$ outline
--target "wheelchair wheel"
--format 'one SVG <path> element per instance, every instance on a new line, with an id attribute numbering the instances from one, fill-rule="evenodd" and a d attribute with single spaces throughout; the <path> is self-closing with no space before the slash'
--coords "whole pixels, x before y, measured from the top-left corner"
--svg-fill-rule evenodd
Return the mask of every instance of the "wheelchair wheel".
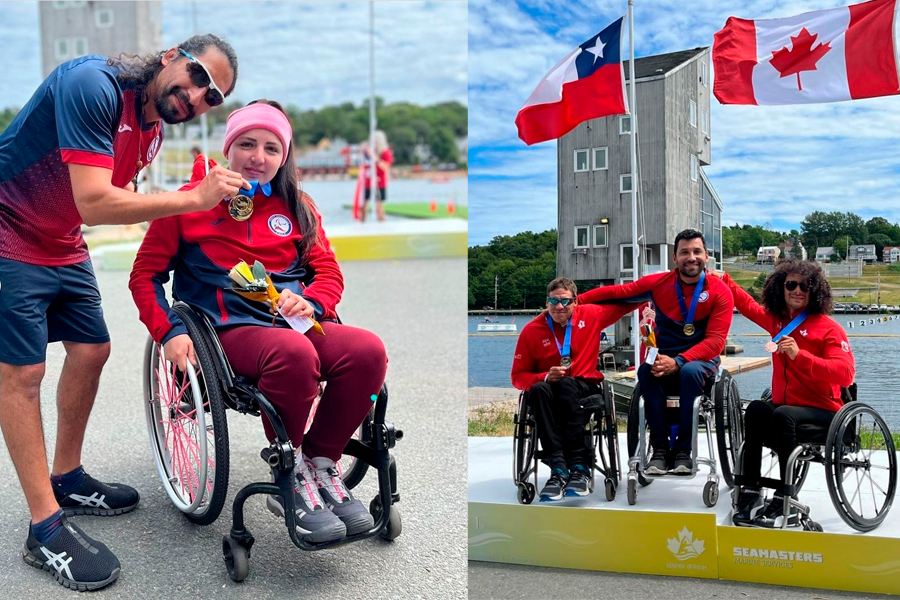
<path id="1" fill-rule="evenodd" d="M 187 373 L 182 372 L 164 358 L 163 348 L 150 339 L 145 350 L 144 402 L 151 448 L 163 487 L 173 504 L 192 522 L 202 525 L 213 523 L 221 512 L 226 499 L 229 470 L 228 434 L 224 402 L 208 346 L 200 335 L 192 335 L 198 367 L 189 367 Z"/>
<path id="2" fill-rule="evenodd" d="M 616 487 L 621 475 L 621 460 L 619 450 L 617 422 L 615 411 L 615 402 L 611 388 L 608 383 L 604 382 L 603 386 L 606 405 L 605 415 L 601 425 L 602 440 L 605 440 L 607 447 L 607 454 L 609 461 L 608 479 L 612 481 Z"/>
<path id="3" fill-rule="evenodd" d="M 825 457 L 826 483 L 835 508 L 846 523 L 858 531 L 870 531 L 878 527 L 887 515 L 892 504 L 897 484 L 897 460 L 893 438 L 883 418 L 870 406 L 857 402 L 851 402 L 843 407 L 835 416 L 829 428 L 826 442 Z"/>
<path id="4" fill-rule="evenodd" d="M 737 385 L 731 375 L 725 372 L 715 386 L 715 423 L 719 462 L 725 483 L 729 488 L 733 486 L 737 450 L 740 446 L 743 438 L 743 430 L 740 398 Z"/>
<path id="5" fill-rule="evenodd" d="M 639 433 L 639 412 L 640 384 L 636 383 L 629 406 L 627 425 L 627 433 L 628 453 L 629 459 L 635 456 L 638 450 L 639 442 L 641 434 L 645 437 L 645 449 L 648 455 L 652 452 L 649 435 L 649 426 L 645 423 L 645 431 Z M 651 484 L 653 480 L 645 478 L 641 473 L 637 473 L 639 481 L 642 486 L 647 486 Z M 642 461 L 646 460 L 646 456 L 640 457 Z M 629 491 L 629 503 L 632 496 Z"/>
<path id="6" fill-rule="evenodd" d="M 535 417 L 532 403 L 528 401 L 524 393 L 520 395 L 518 408 L 514 418 L 514 433 L 513 437 L 514 449 L 513 481 L 519 486 L 526 483 L 532 471 L 536 446 L 536 440 Z M 525 494 L 525 498 L 529 497 L 533 500 L 535 487 L 531 484 L 531 494 Z M 523 503 L 529 504 L 530 500 Z"/>
<path id="7" fill-rule="evenodd" d="M 518 484 L 517 493 L 517 501 L 521 504 L 531 504 L 535 496 L 536 491 L 534 485 L 529 482 Z"/>

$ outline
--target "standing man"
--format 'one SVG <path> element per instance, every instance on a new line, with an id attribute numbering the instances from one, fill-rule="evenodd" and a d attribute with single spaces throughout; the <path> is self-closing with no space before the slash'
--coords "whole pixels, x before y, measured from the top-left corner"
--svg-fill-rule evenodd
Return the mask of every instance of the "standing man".
<path id="1" fill-rule="evenodd" d="M 529 393 L 535 406 L 538 436 L 547 457 L 552 474 L 540 492 L 540 501 L 560 500 L 565 496 L 584 496 L 590 494 L 591 450 L 585 444 L 582 400 L 598 392 L 603 376 L 597 369 L 601 331 L 634 309 L 635 305 L 598 306 L 577 304 L 577 287 L 571 279 L 559 276 L 548 284 L 547 309 L 524 326 L 517 343 L 511 374 L 513 386 Z"/>
<path id="2" fill-rule="evenodd" d="M 125 485 L 102 483 L 85 473 L 81 460 L 84 433 L 110 347 L 108 332 L 103 318 L 99 290 L 80 225 L 127 224 L 210 208 L 247 185 L 240 175 L 219 167 L 212 169 L 201 185 L 192 191 L 138 196 L 134 186 L 138 173 L 158 155 L 163 135 L 161 122 L 185 122 L 224 102 L 237 79 L 237 58 L 230 44 L 211 34 L 192 37 L 179 46 L 154 55 L 113 58 L 87 55 L 56 67 L 0 138 L 0 425 L 32 517 L 23 556 L 26 563 L 50 572 L 62 586 L 83 591 L 103 587 L 117 579 L 121 566 L 114 553 L 67 521 L 64 514 L 118 515 L 133 510 L 140 499 L 136 490 Z M 63 341 L 66 357 L 57 391 L 58 425 L 52 472 L 48 471 L 40 408 L 40 386 L 44 375 L 47 342 Z"/>
<path id="3" fill-rule="evenodd" d="M 595 289 L 579 296 L 580 303 L 651 301 L 656 312 L 658 355 L 652 365 L 643 361 L 637 374 L 643 396 L 653 452 L 646 470 L 647 474 L 664 474 L 671 469 L 675 474 L 691 474 L 693 470 L 692 456 L 693 404 L 695 397 L 702 394 L 707 378 L 716 372 L 732 320 L 734 303 L 731 292 L 719 278 L 706 276 L 706 266 L 709 258 L 702 232 L 688 228 L 676 236 L 674 244 L 674 270 L 645 276 L 632 283 Z M 670 432 L 665 416 L 667 391 L 680 396 L 680 415 L 677 437 L 670 452 Z"/>

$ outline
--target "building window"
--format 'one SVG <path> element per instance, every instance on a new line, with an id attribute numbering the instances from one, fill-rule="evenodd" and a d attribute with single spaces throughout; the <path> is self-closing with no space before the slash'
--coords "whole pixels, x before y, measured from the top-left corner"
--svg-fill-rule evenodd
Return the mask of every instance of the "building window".
<path id="1" fill-rule="evenodd" d="M 574 248 L 576 249 L 589 248 L 589 226 L 575 226 L 575 239 Z"/>
<path id="2" fill-rule="evenodd" d="M 622 135 L 631 134 L 631 119 L 630 115 L 623 115 L 619 117 L 619 134 Z"/>
<path id="3" fill-rule="evenodd" d="M 620 246 L 620 271 L 633 271 L 633 265 L 632 244 L 624 244 Z"/>
<path id="4" fill-rule="evenodd" d="M 608 246 L 607 231 L 608 233 L 608 225 L 594 225 L 593 228 L 594 233 L 593 240 L 593 248 L 604 248 Z"/>
<path id="5" fill-rule="evenodd" d="M 691 172 L 691 181 L 698 181 L 698 160 L 695 155 L 691 155 L 691 162 L 690 166 Z"/>
<path id="6" fill-rule="evenodd" d="M 708 64 L 704 59 L 701 63 L 701 69 L 700 80 L 702 85 L 708 87 Z"/>
<path id="7" fill-rule="evenodd" d="M 702 133 L 707 134 L 709 133 L 708 114 L 705 109 L 701 109 L 701 129 Z"/>
<path id="8" fill-rule="evenodd" d="M 602 147 L 600 148 L 593 148 L 593 170 L 608 170 L 608 160 L 607 162 L 608 148 L 606 147 Z"/>
<path id="9" fill-rule="evenodd" d="M 632 192 L 632 179 L 631 174 L 624 174 L 620 176 L 620 193 L 628 193 Z"/>
<path id="10" fill-rule="evenodd" d="M 80 37 L 76 38 L 73 38 L 72 43 L 74 50 L 73 57 L 78 57 L 83 56 L 88 54 L 88 41 L 86 37 Z"/>
<path id="11" fill-rule="evenodd" d="M 575 150 L 574 155 L 574 165 L 575 163 L 574 172 L 584 172 L 589 170 L 589 154 L 587 149 L 581 149 L 579 150 Z"/>
<path id="12" fill-rule="evenodd" d="M 55 45 L 55 58 L 58 60 L 65 60 L 69 58 L 69 46 L 67 38 L 61 38 L 56 40 Z"/>
<path id="13" fill-rule="evenodd" d="M 689 118 L 691 127 L 697 128 L 697 105 L 694 100 L 690 100 L 690 114 Z"/>
<path id="14" fill-rule="evenodd" d="M 100 9 L 95 12 L 95 23 L 96 27 L 101 28 L 107 28 L 112 27 L 114 23 L 113 16 L 113 11 L 110 9 Z"/>

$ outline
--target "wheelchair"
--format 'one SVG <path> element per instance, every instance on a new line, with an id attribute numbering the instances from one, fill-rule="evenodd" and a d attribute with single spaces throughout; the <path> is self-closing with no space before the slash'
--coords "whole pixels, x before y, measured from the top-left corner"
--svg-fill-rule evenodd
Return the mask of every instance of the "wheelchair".
<path id="1" fill-rule="evenodd" d="M 388 395 L 385 385 L 362 424 L 347 445 L 337 466 L 348 488 L 356 487 L 371 466 L 378 472 L 378 491 L 368 507 L 376 522 L 369 531 L 324 543 L 312 543 L 302 539 L 296 530 L 293 489 L 295 454 L 282 420 L 272 404 L 249 379 L 235 375 L 227 361 L 214 329 L 208 318 L 178 300 L 172 308 L 186 326 L 194 346 L 198 367 L 188 364 L 186 374 L 165 359 L 162 346 L 149 339 L 145 349 L 144 400 L 151 450 L 163 487 L 173 504 L 192 522 L 199 525 L 209 525 L 218 518 L 225 502 L 229 480 L 229 451 L 226 409 L 257 416 L 265 412 L 276 433 L 276 440 L 262 450 L 261 457 L 271 469 L 273 482 L 250 483 L 238 492 L 233 503 L 233 521 L 230 533 L 223 538 L 223 556 L 230 578 L 241 582 L 247 577 L 254 538 L 244 525 L 244 503 L 251 496 L 257 494 L 281 495 L 285 508 L 285 523 L 293 544 L 304 550 L 323 550 L 378 535 L 389 542 L 402 532 L 400 513 L 393 505 L 398 502 L 396 462 L 390 451 L 404 434 L 385 418 Z"/>
<path id="2" fill-rule="evenodd" d="M 593 493 L 596 473 L 600 473 L 604 480 L 605 496 L 608 501 L 614 501 L 620 478 L 619 450 L 614 398 L 611 385 L 605 380 L 600 383 L 601 391 L 581 400 L 584 411 L 584 438 L 586 446 L 590 448 L 591 462 L 591 473 L 589 489 Z M 517 409 L 514 415 L 513 456 L 513 481 L 517 487 L 517 501 L 522 504 L 530 504 L 535 498 L 538 480 L 538 461 L 546 461 L 546 454 L 539 446 L 535 408 L 527 392 L 522 392 L 519 397 Z M 527 481 L 533 477 L 534 483 Z"/>
<path id="3" fill-rule="evenodd" d="M 627 498 L 630 505 L 636 504 L 638 485 L 649 486 L 656 478 L 689 479 L 697 475 L 700 464 L 708 466 L 710 471 L 702 493 L 704 504 L 711 508 L 717 503 L 719 494 L 719 478 L 717 467 L 721 466 L 722 476 L 728 486 L 732 488 L 736 452 L 742 443 L 743 433 L 741 403 L 737 385 L 729 372 L 720 366 L 714 377 L 708 378 L 703 395 L 695 397 L 693 408 L 692 455 L 692 475 L 667 474 L 663 475 L 647 474 L 645 470 L 652 452 L 652 445 L 649 438 L 649 426 L 645 421 L 644 402 L 638 381 L 635 386 L 630 403 L 627 424 L 627 434 L 629 457 L 629 470 L 627 478 Z M 669 423 L 677 423 L 679 416 L 680 396 L 666 396 L 666 415 Z M 709 447 L 709 458 L 698 457 L 698 431 L 702 424 Z M 712 432 L 714 426 L 719 462 L 715 460 Z M 672 425 L 672 441 L 677 436 L 677 425 Z"/>
<path id="4" fill-rule="evenodd" d="M 842 390 L 843 407 L 837 411 L 828 427 L 812 424 L 799 424 L 797 431 L 797 445 L 789 456 L 785 476 L 786 484 L 767 476 L 779 468 L 776 451 L 770 448 L 770 465 L 767 473 L 761 473 L 760 487 L 780 490 L 785 497 L 781 529 L 787 528 L 791 506 L 799 512 L 799 525 L 806 531 L 823 531 L 822 526 L 811 519 L 809 507 L 799 502 L 798 495 L 808 474 L 809 464 L 814 462 L 824 465 L 828 492 L 834 507 L 843 521 L 857 531 L 866 532 L 876 529 L 886 517 L 891 507 L 897 487 L 897 460 L 894 440 L 886 423 L 874 408 L 857 400 L 857 385 L 854 383 Z M 741 445 L 737 454 L 735 485 L 732 491 L 733 510 L 737 510 L 739 495 L 744 447 Z M 771 401 L 771 390 L 763 391 L 762 401 Z"/>

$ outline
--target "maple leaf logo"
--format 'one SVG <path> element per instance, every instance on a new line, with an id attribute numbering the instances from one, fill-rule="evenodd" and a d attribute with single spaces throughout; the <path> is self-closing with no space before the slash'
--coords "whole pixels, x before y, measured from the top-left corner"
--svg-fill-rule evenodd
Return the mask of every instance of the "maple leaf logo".
<path id="1" fill-rule="evenodd" d="M 819 34 L 811 34 L 804 26 L 796 37 L 791 36 L 792 49 L 789 50 L 786 46 L 779 50 L 774 52 L 771 61 L 772 66 L 779 71 L 782 78 L 791 75 L 797 75 L 798 89 L 802 91 L 800 72 L 805 71 L 817 70 L 816 63 L 831 49 L 830 42 L 820 43 L 813 50 L 812 46 Z"/>
<path id="2" fill-rule="evenodd" d="M 705 543 L 701 540 L 694 540 L 692 532 L 683 527 L 678 533 L 678 538 L 667 538 L 667 548 L 675 557 L 682 561 L 697 557 L 705 551 Z"/>

